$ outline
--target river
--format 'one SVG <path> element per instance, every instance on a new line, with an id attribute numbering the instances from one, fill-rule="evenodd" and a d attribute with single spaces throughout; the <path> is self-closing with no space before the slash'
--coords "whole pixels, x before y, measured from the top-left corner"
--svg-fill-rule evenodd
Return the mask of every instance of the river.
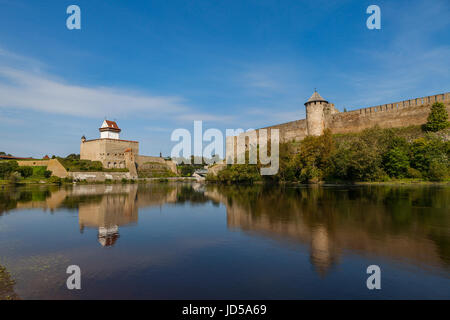
<path id="1" fill-rule="evenodd" d="M 225 186 L 185 183 L 161 183 L 144 185 L 80 185 L 56 187 L 40 186 L 0 190 L 0 298 L 27 299 L 385 299 L 450 298 L 450 186 L 435 185 L 399 186 Z M 66 272 L 69 265 L 79 266 L 81 273 L 81 290 L 69 290 L 65 282 L 69 276 Z M 379 266 L 381 289 L 369 290 L 366 284 L 369 265 Z"/>

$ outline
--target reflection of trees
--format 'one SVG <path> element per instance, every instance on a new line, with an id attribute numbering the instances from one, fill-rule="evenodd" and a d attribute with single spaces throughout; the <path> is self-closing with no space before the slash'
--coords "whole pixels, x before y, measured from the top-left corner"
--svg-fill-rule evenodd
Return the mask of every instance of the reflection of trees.
<path id="1" fill-rule="evenodd" d="M 359 252 L 411 259 L 425 263 L 450 266 L 450 238 L 448 234 L 450 217 L 447 213 L 450 203 L 450 188 L 443 186 L 410 186 L 406 187 L 390 186 L 337 187 L 301 186 L 294 187 L 261 185 L 243 186 L 236 185 L 230 186 L 179 184 L 161 184 L 133 185 L 88 185 L 63 188 L 49 187 L 18 188 L 0 192 L 0 214 L 15 209 L 40 207 L 45 209 L 66 208 L 79 210 L 81 230 L 84 226 L 97 228 L 99 241 L 105 245 L 114 243 L 118 238 L 118 227 L 138 222 L 138 208 L 163 205 L 167 203 L 199 205 L 209 203 L 216 205 L 222 203 L 227 206 L 227 223 L 230 228 L 238 228 L 245 231 L 262 233 L 267 236 L 294 240 L 310 245 L 311 260 L 319 273 L 324 274 L 338 259 L 343 250 L 354 250 Z"/>
<path id="2" fill-rule="evenodd" d="M 275 188 L 260 185 L 246 186 L 216 186 L 208 188 L 208 192 L 212 194 L 212 190 L 220 194 L 227 205 L 228 225 L 249 231 L 257 231 L 275 237 L 283 237 L 309 243 L 311 247 L 311 259 L 320 273 L 335 262 L 340 252 L 343 248 L 361 252 L 415 260 L 425 264 L 430 263 L 447 264 L 450 256 L 448 229 L 450 217 L 447 213 L 450 203 L 450 188 L 446 187 L 421 186 L 417 187 L 374 186 L 354 187 L 291 187 L 279 186 Z"/>
<path id="3" fill-rule="evenodd" d="M 0 300 L 15 300 L 20 299 L 18 295 L 14 292 L 14 288 L 15 282 L 11 277 L 9 273 L 6 269 L 6 268 L 0 265 Z"/>
<path id="4" fill-rule="evenodd" d="M 203 204 L 211 201 L 216 205 L 220 204 L 219 203 L 207 197 L 203 191 L 198 191 L 193 188 L 192 185 L 183 185 L 178 189 L 177 196 L 177 203 L 184 203 L 188 202 L 192 204 Z"/>
<path id="5" fill-rule="evenodd" d="M 0 191 L 0 216 L 4 213 L 11 210 L 15 209 L 19 203 L 26 203 L 43 201 L 51 195 L 51 192 L 49 188 L 42 188 L 35 186 L 29 189 L 24 189 L 12 187 L 5 190 Z"/>

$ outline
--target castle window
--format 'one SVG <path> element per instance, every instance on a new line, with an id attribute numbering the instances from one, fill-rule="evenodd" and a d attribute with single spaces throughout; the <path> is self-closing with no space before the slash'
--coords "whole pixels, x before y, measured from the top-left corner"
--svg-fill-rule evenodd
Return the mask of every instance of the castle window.
<path id="1" fill-rule="evenodd" d="M 117 166 L 116 162 L 114 162 L 114 166 L 112 167 L 116 168 Z"/>

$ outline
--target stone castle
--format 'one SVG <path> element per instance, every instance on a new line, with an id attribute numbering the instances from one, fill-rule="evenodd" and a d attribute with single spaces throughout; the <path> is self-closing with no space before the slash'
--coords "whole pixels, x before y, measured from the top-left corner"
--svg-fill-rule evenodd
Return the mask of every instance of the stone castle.
<path id="1" fill-rule="evenodd" d="M 135 178 L 139 169 L 158 164 L 166 167 L 176 174 L 177 171 L 175 162 L 159 157 L 139 155 L 139 141 L 124 140 L 120 139 L 119 135 L 121 130 L 115 121 L 104 120 L 101 127 L 99 128 L 100 134 L 100 139 L 87 140 L 84 136 L 81 138 L 80 153 L 80 160 L 100 161 L 104 168 L 110 169 L 117 168 L 125 168 L 129 170 L 131 176 Z"/>
<path id="2" fill-rule="evenodd" d="M 344 133 L 358 132 L 377 125 L 382 128 L 388 128 L 403 127 L 413 125 L 420 125 L 426 122 L 431 106 L 435 102 L 443 102 L 450 114 L 450 92 L 407 100 L 353 110 L 346 112 L 340 112 L 334 105 L 320 96 L 318 92 L 314 92 L 312 96 L 305 102 L 306 114 L 306 119 L 297 120 L 260 129 L 267 129 L 269 137 L 271 129 L 278 129 L 280 142 L 299 141 L 310 135 L 316 136 L 322 134 L 325 129 L 330 129 L 333 134 Z M 232 155 L 237 153 L 237 136 L 227 137 L 227 150 Z M 246 133 L 243 133 L 238 136 L 246 135 Z M 257 136 L 259 134 L 257 129 L 256 129 Z"/>

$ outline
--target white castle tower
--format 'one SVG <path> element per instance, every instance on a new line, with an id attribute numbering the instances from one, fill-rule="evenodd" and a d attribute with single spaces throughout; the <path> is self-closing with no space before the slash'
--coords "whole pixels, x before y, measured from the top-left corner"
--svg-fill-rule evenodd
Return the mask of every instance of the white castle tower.
<path id="1" fill-rule="evenodd" d="M 102 125 L 100 129 L 99 127 L 100 134 L 100 138 L 103 139 L 107 138 L 110 139 L 114 139 L 119 140 L 119 134 L 121 130 L 118 126 L 115 121 L 105 120 L 104 121 Z"/>
<path id="2" fill-rule="evenodd" d="M 324 130 L 325 126 L 325 118 L 324 111 L 328 105 L 328 101 L 327 101 L 320 96 L 316 90 L 305 104 L 306 110 L 307 134 L 317 136 L 322 134 Z"/>

